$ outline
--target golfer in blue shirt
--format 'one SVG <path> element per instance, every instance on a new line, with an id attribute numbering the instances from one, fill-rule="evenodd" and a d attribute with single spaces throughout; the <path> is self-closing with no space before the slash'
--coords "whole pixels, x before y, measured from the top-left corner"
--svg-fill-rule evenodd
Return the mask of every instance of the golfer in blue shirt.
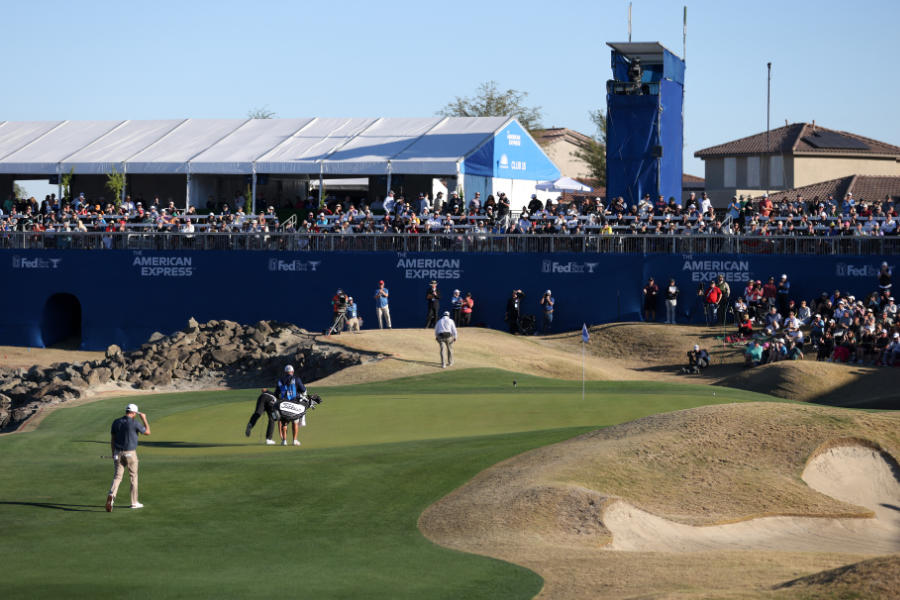
<path id="1" fill-rule="evenodd" d="M 132 509 L 139 509 L 144 506 L 138 500 L 138 458 L 136 452 L 138 441 L 138 434 L 150 435 L 151 431 L 145 414 L 138 411 L 138 406 L 132 403 L 127 405 L 125 415 L 115 420 L 111 427 L 111 447 L 115 466 L 114 477 L 108 495 L 105 507 L 107 512 L 111 512 L 117 492 L 123 478 L 125 469 L 128 469 L 130 480 L 130 497 Z M 137 414 L 143 423 L 138 423 L 134 418 Z"/>

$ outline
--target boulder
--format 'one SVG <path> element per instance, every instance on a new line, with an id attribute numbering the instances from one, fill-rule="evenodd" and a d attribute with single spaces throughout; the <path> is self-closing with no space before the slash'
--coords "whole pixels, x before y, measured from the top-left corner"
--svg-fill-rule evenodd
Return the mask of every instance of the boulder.
<path id="1" fill-rule="evenodd" d="M 188 331 L 194 331 L 198 329 L 199 325 L 195 318 L 191 317 L 188 321 L 187 326 Z"/>
<path id="2" fill-rule="evenodd" d="M 111 358 L 121 356 L 122 352 L 121 348 L 117 345 L 113 344 L 108 347 L 106 351 L 106 358 Z"/>
<path id="3" fill-rule="evenodd" d="M 214 349 L 210 354 L 215 361 L 224 365 L 230 365 L 239 359 L 241 355 L 237 349 L 233 347 L 226 347 Z"/>
<path id="4" fill-rule="evenodd" d="M 152 333 L 148 340 L 148 342 L 152 344 L 153 343 L 157 342 L 166 338 L 166 336 L 160 332 L 156 331 L 157 332 Z"/>

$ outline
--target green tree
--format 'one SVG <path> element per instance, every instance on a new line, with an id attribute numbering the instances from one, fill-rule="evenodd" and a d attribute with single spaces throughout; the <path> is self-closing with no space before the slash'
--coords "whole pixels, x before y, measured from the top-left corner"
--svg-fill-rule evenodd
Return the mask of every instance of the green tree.
<path id="1" fill-rule="evenodd" d="M 529 107 L 524 104 L 528 93 L 512 89 L 502 91 L 498 89 L 496 81 L 481 83 L 475 96 L 471 97 L 457 97 L 445 106 L 437 113 L 443 116 L 462 117 L 509 116 L 516 118 L 526 130 L 540 129 L 542 115 L 540 107 Z"/>
<path id="2" fill-rule="evenodd" d="M 595 126 L 595 133 L 585 147 L 574 152 L 573 155 L 577 158 L 584 161 L 589 165 L 591 177 L 598 180 L 601 186 L 606 186 L 606 158 L 607 126 L 606 117 L 601 109 L 589 113 L 590 118 Z"/>
<path id="3" fill-rule="evenodd" d="M 27 197 L 27 190 L 21 186 L 18 182 L 14 182 L 13 188 L 13 192 L 16 198 L 21 199 Z"/>
<path id="4" fill-rule="evenodd" d="M 71 200 L 71 183 L 74 176 L 74 167 L 71 167 L 68 173 L 61 174 L 60 180 L 62 188 L 62 193 L 63 197 L 59 200 L 62 202 L 65 200 Z"/>
<path id="5" fill-rule="evenodd" d="M 120 172 L 113 166 L 111 166 L 111 170 L 107 175 L 107 180 L 105 186 L 113 196 L 113 202 L 117 207 L 121 204 L 124 190 L 126 186 L 126 176 L 124 172 Z"/>
<path id="6" fill-rule="evenodd" d="M 247 114 L 248 118 L 253 119 L 272 119 L 276 117 L 276 113 L 268 108 L 268 106 L 264 106 L 251 109 Z"/>

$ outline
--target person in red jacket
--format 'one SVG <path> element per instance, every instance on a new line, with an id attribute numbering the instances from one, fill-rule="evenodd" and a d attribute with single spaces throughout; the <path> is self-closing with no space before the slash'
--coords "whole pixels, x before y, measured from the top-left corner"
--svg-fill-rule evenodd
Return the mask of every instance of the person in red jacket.
<path id="1" fill-rule="evenodd" d="M 722 297 L 722 290 L 717 286 L 715 281 L 711 281 L 706 293 L 706 308 L 707 326 L 715 322 L 717 313 L 717 307 Z"/>

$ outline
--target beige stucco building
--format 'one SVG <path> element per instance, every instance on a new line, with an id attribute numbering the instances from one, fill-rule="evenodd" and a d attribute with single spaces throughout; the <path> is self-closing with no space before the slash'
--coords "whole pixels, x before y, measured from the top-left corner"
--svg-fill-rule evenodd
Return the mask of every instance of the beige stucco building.
<path id="1" fill-rule="evenodd" d="M 760 196 L 764 193 L 795 189 L 851 175 L 886 176 L 900 176 L 900 147 L 850 133 L 822 128 L 814 123 L 795 123 L 770 131 L 768 137 L 765 132 L 698 151 L 694 154 L 705 161 L 705 188 L 715 207 L 725 206 L 734 195 Z"/>
<path id="2" fill-rule="evenodd" d="M 576 157 L 577 152 L 586 148 L 591 141 L 589 137 L 576 131 L 566 128 L 552 128 L 548 129 L 530 131 L 532 136 L 542 148 L 547 155 L 560 170 L 562 176 L 578 179 L 592 178 L 589 165 L 583 160 Z"/>

